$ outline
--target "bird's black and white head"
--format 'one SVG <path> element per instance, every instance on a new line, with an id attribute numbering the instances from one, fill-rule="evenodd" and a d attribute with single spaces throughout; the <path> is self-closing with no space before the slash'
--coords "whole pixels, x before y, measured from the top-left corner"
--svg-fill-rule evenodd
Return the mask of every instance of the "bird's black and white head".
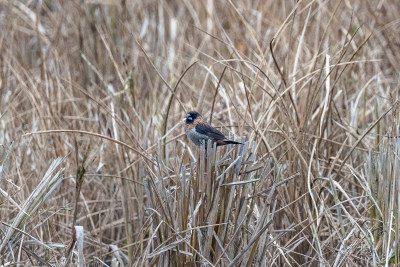
<path id="1" fill-rule="evenodd" d="M 199 113 L 195 111 L 191 111 L 187 113 L 186 118 L 186 123 L 188 124 L 192 124 L 196 119 L 196 118 L 200 117 Z"/>

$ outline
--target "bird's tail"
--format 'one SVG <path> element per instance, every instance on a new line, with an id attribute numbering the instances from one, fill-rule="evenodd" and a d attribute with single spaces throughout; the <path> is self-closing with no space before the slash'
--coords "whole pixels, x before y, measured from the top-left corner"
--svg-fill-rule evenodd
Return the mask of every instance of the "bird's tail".
<path id="1" fill-rule="evenodd" d="M 225 144 L 242 144 L 242 143 L 234 141 L 228 140 L 227 141 L 226 139 Z"/>
<path id="2" fill-rule="evenodd" d="M 217 140 L 215 141 L 217 145 L 217 146 L 221 146 L 231 144 L 242 144 L 242 143 L 234 141 L 228 140 L 229 139 L 226 139 L 222 140 Z"/>

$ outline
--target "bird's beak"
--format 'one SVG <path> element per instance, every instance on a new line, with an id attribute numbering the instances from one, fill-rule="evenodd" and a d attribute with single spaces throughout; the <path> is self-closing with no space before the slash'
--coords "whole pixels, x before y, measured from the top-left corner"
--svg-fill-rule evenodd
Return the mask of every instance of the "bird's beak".
<path id="1" fill-rule="evenodd" d="M 186 115 L 186 119 L 188 119 L 192 116 L 189 114 L 188 114 Z"/>

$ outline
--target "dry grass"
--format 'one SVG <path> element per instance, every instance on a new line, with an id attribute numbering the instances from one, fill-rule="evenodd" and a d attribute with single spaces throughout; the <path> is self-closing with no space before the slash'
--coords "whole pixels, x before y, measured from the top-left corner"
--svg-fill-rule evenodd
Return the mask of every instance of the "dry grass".
<path id="1" fill-rule="evenodd" d="M 14 1 L 0 0 L 0 264 L 6 266 L 74 266 L 358 266 L 399 265 L 400 152 L 398 99 L 400 60 L 400 5 L 398 0 L 267 1 L 115 1 Z M 245 144 L 205 150 L 191 145 L 183 133 L 183 120 L 186 111 L 197 109 L 222 131 Z"/>

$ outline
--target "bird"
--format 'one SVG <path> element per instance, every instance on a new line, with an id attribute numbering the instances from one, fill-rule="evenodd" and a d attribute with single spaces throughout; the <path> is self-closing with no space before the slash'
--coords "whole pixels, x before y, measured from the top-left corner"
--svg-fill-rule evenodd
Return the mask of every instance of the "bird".
<path id="1" fill-rule="evenodd" d="M 196 111 L 191 111 L 186 114 L 185 132 L 188 138 L 197 146 L 199 146 L 204 143 L 207 145 L 207 140 L 212 140 L 212 142 L 216 143 L 216 146 L 221 146 L 229 144 L 242 144 L 242 143 L 230 140 L 226 138 L 224 134 L 223 134 L 208 123 L 204 122 L 202 116 Z"/>

